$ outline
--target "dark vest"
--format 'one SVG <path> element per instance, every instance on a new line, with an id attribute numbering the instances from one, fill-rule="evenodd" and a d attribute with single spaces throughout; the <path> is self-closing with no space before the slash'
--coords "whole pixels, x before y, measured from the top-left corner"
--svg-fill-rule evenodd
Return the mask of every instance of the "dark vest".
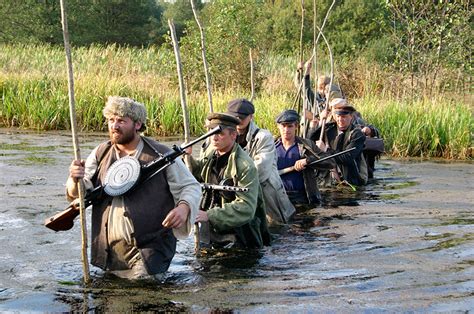
<path id="1" fill-rule="evenodd" d="M 133 237 L 140 252 L 145 266 L 149 274 L 155 274 L 167 270 L 176 251 L 176 240 L 171 229 L 166 229 L 162 226 L 162 222 L 171 209 L 175 207 L 174 200 L 169 188 L 164 170 L 156 175 L 138 188 L 132 190 L 123 195 L 124 199 L 125 211 L 124 215 L 130 218 L 134 227 Z M 112 197 L 106 195 L 93 205 L 92 212 L 92 231 L 91 264 L 106 270 L 108 254 L 107 224 Z M 110 149 L 110 142 L 106 142 L 99 145 L 96 155 L 99 163 L 98 169 L 93 178 L 94 186 L 101 185 L 105 177 L 107 170 L 116 159 L 113 149 Z M 162 155 L 171 149 L 150 139 L 141 137 L 144 141 L 144 146 L 139 158 L 140 163 L 144 164 Z"/>

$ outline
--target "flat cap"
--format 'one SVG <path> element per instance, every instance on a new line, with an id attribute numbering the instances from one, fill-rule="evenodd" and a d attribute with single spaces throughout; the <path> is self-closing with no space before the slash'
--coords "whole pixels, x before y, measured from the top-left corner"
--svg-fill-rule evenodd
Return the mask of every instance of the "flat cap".
<path id="1" fill-rule="evenodd" d="M 340 98 L 335 98 L 330 102 L 330 106 L 332 107 L 335 114 L 340 115 L 346 115 L 352 113 L 356 111 L 356 109 L 344 99 Z"/>
<path id="2" fill-rule="evenodd" d="M 255 112 L 255 109 L 253 104 L 248 100 L 244 98 L 239 98 L 230 101 L 227 106 L 227 113 L 233 115 L 233 116 L 237 116 L 242 119 Z"/>
<path id="3" fill-rule="evenodd" d="M 225 113 L 210 113 L 207 117 L 207 122 L 206 126 L 210 128 L 213 128 L 219 125 L 223 127 L 227 127 L 234 128 L 235 130 L 236 126 L 240 123 L 240 120 L 232 115 Z"/>
<path id="4" fill-rule="evenodd" d="M 300 116 L 299 115 L 295 110 L 291 109 L 287 110 L 285 110 L 277 116 L 276 120 L 276 123 L 288 123 L 297 122 L 300 120 Z"/>

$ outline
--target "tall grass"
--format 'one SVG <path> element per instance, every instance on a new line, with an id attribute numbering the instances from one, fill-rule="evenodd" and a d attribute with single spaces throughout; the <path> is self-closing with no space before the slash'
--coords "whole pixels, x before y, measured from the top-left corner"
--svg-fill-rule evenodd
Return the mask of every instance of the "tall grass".
<path id="1" fill-rule="evenodd" d="M 449 101 L 420 100 L 416 102 L 390 100 L 382 102 L 372 97 L 357 100 L 357 107 L 365 119 L 378 127 L 385 140 L 386 147 L 393 156 L 406 157 L 412 156 L 421 157 L 442 157 L 451 159 L 458 158 L 468 158 L 471 153 L 471 141 L 473 126 L 472 114 L 466 105 Z"/>
<path id="2" fill-rule="evenodd" d="M 129 96 L 145 104 L 148 111 L 148 125 L 147 134 L 152 136 L 183 135 L 182 117 L 179 92 L 175 83 L 176 73 L 172 52 L 153 48 L 146 49 L 91 46 L 93 47 L 73 49 L 76 105 L 79 127 L 85 131 L 106 130 L 101 111 L 108 95 Z M 383 72 L 372 73 L 369 64 L 364 71 L 360 70 L 361 65 L 357 64 L 358 72 L 365 75 L 353 85 L 352 101 L 367 120 L 381 130 L 390 153 L 394 156 L 411 156 L 457 158 L 469 158 L 473 125 L 471 109 L 466 103 L 442 99 L 420 99 L 415 101 L 398 98 L 384 90 L 380 82 Z M 53 130 L 69 128 L 68 99 L 64 51 L 60 48 L 43 45 L 2 45 L 0 49 L 0 126 Z M 296 90 L 293 84 L 294 57 L 271 56 L 263 59 L 262 70 L 266 78 L 263 88 L 254 101 L 256 108 L 255 120 L 260 127 L 267 128 L 277 135 L 277 130 L 274 120 L 275 116 L 284 109 L 292 106 Z M 204 121 L 208 111 L 207 97 L 205 90 L 188 94 L 191 131 L 196 136 L 204 131 Z M 248 96 L 250 92 L 231 89 L 217 90 L 213 92 L 214 111 L 224 111 L 226 103 L 232 98 Z M 345 78 L 345 82 L 350 82 L 349 76 L 342 72 L 338 77 Z"/>

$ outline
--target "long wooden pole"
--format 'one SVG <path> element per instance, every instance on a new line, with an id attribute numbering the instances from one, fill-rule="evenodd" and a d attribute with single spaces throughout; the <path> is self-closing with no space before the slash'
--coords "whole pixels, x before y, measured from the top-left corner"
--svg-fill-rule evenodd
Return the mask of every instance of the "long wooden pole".
<path id="1" fill-rule="evenodd" d="M 60 0 L 61 12 L 61 18 L 66 59 L 68 75 L 68 89 L 70 113 L 71 127 L 73 142 L 75 159 L 80 161 L 81 159 L 79 144 L 77 133 L 77 123 L 75 107 L 74 86 L 74 82 L 72 62 L 70 47 L 69 42 L 69 38 L 67 18 L 65 0 Z M 90 281 L 89 267 L 87 249 L 88 242 L 87 237 L 87 229 L 85 213 L 84 194 L 84 185 L 82 180 L 78 181 L 79 204 L 81 227 L 82 249 L 82 259 L 84 278 L 84 283 L 87 285 Z"/>
<path id="2" fill-rule="evenodd" d="M 317 45 L 327 20 L 330 12 L 334 6 L 336 1 L 334 0 L 333 1 L 328 10 L 326 13 L 325 17 L 321 26 L 319 29 L 319 32 L 317 37 L 314 43 L 315 47 Z M 301 91 L 303 83 L 303 80 L 299 80 L 299 84 L 295 98 L 292 108 L 295 108 L 296 103 L 298 102 L 301 96 Z M 312 60 L 315 55 L 315 51 L 314 50 L 311 56 L 308 60 Z"/>
<path id="3" fill-rule="evenodd" d="M 201 42 L 201 50 L 202 56 L 205 75 L 206 81 L 207 92 L 209 105 L 209 109 L 212 114 L 213 110 L 212 89 L 211 81 L 211 78 L 209 69 L 206 56 L 205 39 L 205 34 L 201 23 L 196 10 L 193 0 L 190 0 L 191 5 L 193 13 L 194 16 L 200 32 Z"/>
<path id="4" fill-rule="evenodd" d="M 313 105 L 313 115 L 315 115 L 317 110 L 318 116 L 320 113 L 320 107 L 316 100 L 317 99 L 318 81 L 319 80 L 318 73 L 318 68 L 317 45 L 317 5 L 316 1 L 318 0 L 313 0 L 313 68 L 314 76 L 313 74 L 314 81 L 314 85 L 313 92 L 314 90 Z"/>
<path id="5" fill-rule="evenodd" d="M 252 103 L 255 96 L 255 91 L 254 72 L 254 64 L 252 52 L 252 51 L 251 47 L 249 50 L 250 68 L 250 73 L 251 91 L 251 95 L 250 100 Z"/>
<path id="6" fill-rule="evenodd" d="M 326 38 L 320 29 L 320 34 L 321 34 L 327 46 L 330 58 L 331 71 L 330 74 L 329 90 L 326 101 L 325 108 L 327 114 L 329 107 L 329 99 L 334 73 L 334 63 L 332 51 L 330 46 Z M 321 121 L 321 129 L 319 141 L 323 141 L 324 137 L 326 121 L 329 117 L 327 117 Z"/>
<path id="7" fill-rule="evenodd" d="M 183 113 L 183 117 L 185 137 L 186 144 L 189 140 L 190 135 L 189 118 L 189 114 L 187 108 L 186 94 L 182 70 L 179 46 L 177 38 L 174 24 L 172 20 L 168 18 L 168 23 L 170 30 L 176 61 L 177 67 L 177 73 L 179 81 L 181 104 Z M 195 254 L 199 254 L 200 248 L 199 228 L 197 223 L 195 223 L 194 228 Z M 184 159 L 187 167 L 190 171 L 191 169 L 190 155 L 185 155 Z M 210 104 L 210 110 L 212 110 L 212 101 Z"/>
<path id="8" fill-rule="evenodd" d="M 300 36 L 300 49 L 299 54 L 300 52 L 299 61 L 301 63 L 303 63 L 304 59 L 303 45 L 304 31 L 304 14 L 305 16 L 304 0 L 301 0 L 301 15 Z M 304 102 L 304 97 L 301 97 L 302 90 L 301 89 L 298 91 L 297 98 L 297 111 L 301 116 L 302 102 Z M 301 86 L 304 79 L 304 77 L 303 70 L 299 73 L 298 78 Z M 298 133 L 301 131 L 298 123 Z M 303 115 L 304 117 L 304 113 L 303 111 Z"/>
<path id="9" fill-rule="evenodd" d="M 183 114 L 184 132 L 184 139 L 185 143 L 188 143 L 190 138 L 189 115 L 187 108 L 187 103 L 185 86 L 183 77 L 182 72 L 182 66 L 181 62 L 179 46 L 173 21 L 170 19 L 168 19 L 168 24 L 170 29 L 171 35 L 174 51 L 177 67 L 177 73 L 179 82 L 180 96 L 182 110 Z M 185 157 L 185 161 L 188 167 L 190 167 L 189 158 L 188 154 Z"/>

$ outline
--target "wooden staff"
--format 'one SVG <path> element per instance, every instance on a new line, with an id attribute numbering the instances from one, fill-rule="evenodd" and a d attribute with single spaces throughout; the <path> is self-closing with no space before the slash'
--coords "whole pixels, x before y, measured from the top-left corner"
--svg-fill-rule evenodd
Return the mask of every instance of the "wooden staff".
<path id="1" fill-rule="evenodd" d="M 201 49 L 204 69 L 206 81 L 207 92 L 209 104 L 209 109 L 211 113 L 213 112 L 212 89 L 210 73 L 208 66 L 206 55 L 205 42 L 205 36 L 204 31 L 199 19 L 193 0 L 190 0 L 191 5 L 194 16 L 200 32 L 201 42 Z"/>
<path id="2" fill-rule="evenodd" d="M 317 37 L 314 43 L 314 46 L 316 46 L 318 42 L 323 30 L 327 20 L 329 16 L 329 14 L 335 4 L 336 0 L 333 0 L 332 4 L 331 5 L 326 13 L 326 15 L 320 28 L 318 27 L 319 32 Z M 297 89 L 295 100 L 293 104 L 292 108 L 295 108 L 296 104 L 299 100 L 301 96 L 301 91 L 303 83 L 303 79 L 298 82 L 300 83 Z M 307 60 L 312 60 L 315 55 L 315 51 L 313 51 L 313 53 L 309 59 Z M 302 56 L 300 56 L 301 60 L 299 61 L 302 61 Z"/>
<path id="3" fill-rule="evenodd" d="M 333 79 L 333 74 L 334 62 L 331 48 L 326 38 L 320 29 L 320 34 L 321 34 L 328 48 L 328 50 L 330 58 L 331 70 L 330 75 L 329 90 L 325 106 L 326 114 L 328 114 L 329 106 L 329 99 L 330 91 Z M 322 119 L 321 124 L 321 129 L 319 141 L 323 141 L 326 121 L 328 117 L 324 118 L 326 119 Z"/>
<path id="4" fill-rule="evenodd" d="M 330 57 L 331 67 L 330 81 L 329 86 L 332 85 L 334 69 L 334 65 L 332 52 L 328 42 L 322 31 L 326 23 L 330 13 L 335 4 L 335 0 L 333 1 L 326 14 L 321 27 L 318 27 L 314 22 L 313 27 L 318 29 L 318 35 L 314 41 L 314 48 L 311 57 L 307 60 L 310 61 L 315 57 L 316 53 L 316 47 L 320 37 L 322 36 L 328 48 L 329 53 Z M 304 80 L 304 76 L 307 74 L 305 68 L 303 75 L 304 75 L 300 82 L 298 88 L 297 97 L 296 97 L 292 108 L 294 108 L 296 104 L 301 98 L 302 88 Z M 320 134 L 320 141 L 323 137 L 324 133 L 325 120 L 323 125 L 322 130 Z M 328 99 L 326 102 L 326 111 L 328 107 Z M 316 97 L 317 88 L 315 88 L 314 92 Z M 315 69 L 317 66 L 315 63 L 314 65 Z M 317 8 L 315 6 L 314 10 Z M 304 8 L 301 9 L 304 11 Z M 316 16 L 313 17 L 316 18 Z M 299 107 L 298 110 L 299 113 Z M 304 111 L 303 114 L 304 117 Z M 313 114 L 314 116 L 314 111 Z"/>
<path id="5" fill-rule="evenodd" d="M 304 0 L 301 0 L 301 17 L 300 38 L 300 61 L 302 64 L 304 60 L 303 51 L 303 45 L 304 25 L 304 11 L 305 13 L 304 4 Z M 300 87 L 297 95 L 297 110 L 298 114 L 301 114 L 301 103 L 302 103 L 301 99 L 302 99 L 301 95 L 302 91 Z M 298 79 L 300 83 L 300 86 L 302 85 L 302 81 L 304 80 L 304 75 L 302 72 L 298 72 Z M 299 123 L 298 126 L 298 132 L 300 132 L 299 127 Z M 303 100 L 304 102 L 304 98 L 303 96 Z"/>
<path id="6" fill-rule="evenodd" d="M 180 97 L 182 110 L 183 114 L 184 134 L 184 142 L 188 144 L 190 136 L 189 118 L 189 114 L 187 108 L 187 104 L 185 87 L 182 72 L 182 67 L 181 63 L 179 46 L 176 35 L 175 27 L 173 21 L 170 19 L 168 19 L 168 24 L 170 29 L 171 35 L 177 67 L 177 73 L 179 81 Z M 191 170 L 190 167 L 191 167 L 189 157 L 187 154 L 185 157 L 185 162 L 188 168 Z"/>
<path id="7" fill-rule="evenodd" d="M 252 49 L 250 47 L 249 51 L 250 67 L 250 75 L 251 89 L 251 93 L 250 102 L 253 102 L 253 100 L 255 96 L 255 92 L 254 75 L 254 65 L 252 53 Z"/>
<path id="8" fill-rule="evenodd" d="M 79 144 L 77 133 L 77 123 L 75 107 L 74 87 L 74 83 L 72 61 L 70 48 L 65 0 L 60 0 L 61 12 L 61 18 L 65 51 L 68 74 L 68 89 L 70 113 L 71 127 L 73 141 L 75 160 L 80 161 L 81 160 Z M 84 185 L 83 180 L 78 180 L 79 205 L 81 226 L 82 248 L 82 259 L 84 278 L 84 283 L 87 285 L 90 281 L 89 266 L 88 262 L 87 249 L 88 240 L 87 239 L 87 230 L 85 213 L 84 194 Z"/>
<path id="9" fill-rule="evenodd" d="M 178 41 L 176 35 L 175 27 L 173 21 L 170 19 L 168 19 L 168 23 L 170 30 L 177 66 L 177 71 L 179 82 L 181 104 L 183 113 L 184 126 L 185 138 L 185 144 L 189 141 L 190 132 L 189 121 L 189 114 L 187 108 L 186 95 L 184 81 L 182 73 L 182 68 Z M 197 223 L 195 223 L 194 231 L 195 249 L 195 254 L 198 254 L 200 249 L 199 229 Z M 189 155 L 185 155 L 184 159 L 187 167 L 191 171 L 191 163 Z M 210 108 L 212 111 L 212 101 L 210 104 Z"/>
<path id="10" fill-rule="evenodd" d="M 313 57 L 312 55 L 313 64 L 314 76 L 313 74 L 314 81 L 314 85 L 313 92 L 314 90 L 313 105 L 313 117 L 317 110 L 319 116 L 320 112 L 320 108 L 318 102 L 317 104 L 317 100 L 318 80 L 319 80 L 317 66 L 318 62 L 317 57 L 317 33 L 318 35 L 317 26 L 317 7 L 316 0 L 313 0 Z M 314 110 L 314 107 L 316 107 L 316 110 Z"/>

